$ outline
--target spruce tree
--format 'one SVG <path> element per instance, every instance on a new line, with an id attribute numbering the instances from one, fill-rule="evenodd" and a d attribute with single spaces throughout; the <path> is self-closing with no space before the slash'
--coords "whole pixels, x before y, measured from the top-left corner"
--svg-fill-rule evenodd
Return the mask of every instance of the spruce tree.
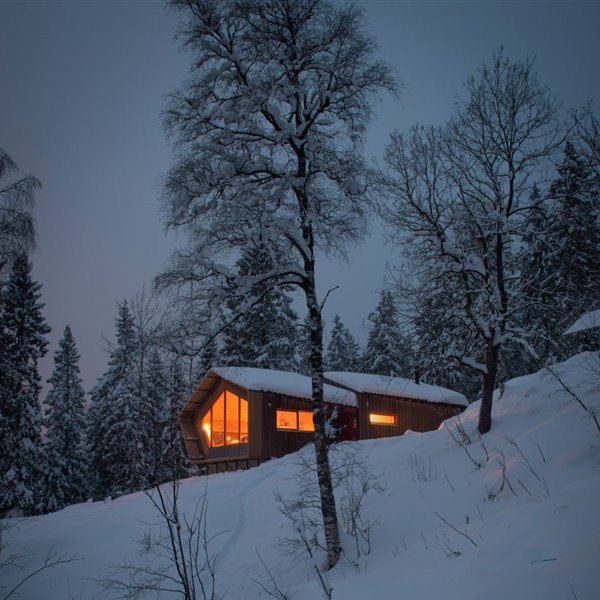
<path id="1" fill-rule="evenodd" d="M 168 401 L 169 386 L 163 363 L 158 352 L 154 350 L 151 354 L 148 366 L 147 388 L 144 392 L 145 401 L 143 407 L 141 418 L 146 423 L 144 445 L 149 468 L 149 484 L 154 485 L 169 480 L 168 466 L 164 461 L 165 430 L 169 428 L 170 413 Z"/>
<path id="2" fill-rule="evenodd" d="M 165 480 L 174 480 L 187 477 L 192 473 L 185 449 L 181 428 L 179 424 L 179 412 L 188 397 L 181 360 L 172 361 L 168 379 L 168 417 L 165 428 L 163 429 L 162 458 L 163 471 Z"/>
<path id="3" fill-rule="evenodd" d="M 396 307 L 393 300 L 392 294 L 388 289 L 381 292 L 379 302 L 375 310 L 367 317 L 371 323 L 364 355 L 362 361 L 362 368 L 365 372 L 389 376 L 411 377 L 411 350 L 400 329 Z"/>
<path id="4" fill-rule="evenodd" d="M 330 339 L 325 358 L 325 369 L 332 371 L 357 371 L 360 367 L 360 348 L 349 330 L 345 326 L 338 315 L 335 315 Z"/>
<path id="5" fill-rule="evenodd" d="M 568 142 L 565 146 L 563 162 L 557 168 L 558 173 L 550 188 L 547 199 L 540 206 L 540 210 L 530 211 L 525 234 L 526 252 L 522 270 L 523 292 L 528 301 L 523 320 L 523 327 L 532 332 L 532 345 L 538 358 L 535 366 L 541 366 L 549 357 L 569 354 L 579 350 L 578 339 L 574 337 L 570 347 L 564 345 L 569 342 L 562 337 L 563 331 L 583 313 L 600 307 L 600 267 L 597 260 L 600 255 L 600 210 L 597 199 L 600 192 L 598 181 L 588 163 L 579 156 L 572 143 Z"/>
<path id="6" fill-rule="evenodd" d="M 0 311 L 0 515 L 11 511 L 27 515 L 40 511 L 44 465 L 44 456 L 41 450 L 41 435 L 42 417 L 39 404 L 40 378 L 38 371 L 38 361 L 46 354 L 47 342 L 45 336 L 51 331 L 42 314 L 41 285 L 31 279 L 31 264 L 26 256 L 20 255 L 13 263 L 9 278 L 1 294 Z"/>
<path id="7" fill-rule="evenodd" d="M 44 507 L 44 511 L 56 511 L 68 505 L 82 501 L 87 497 L 87 489 L 85 439 L 85 402 L 78 363 L 80 358 L 70 327 L 67 325 L 54 357 L 54 370 L 48 382 L 51 386 L 45 401 L 47 408 L 45 423 L 47 430 L 46 442 L 44 449 L 48 463 L 46 477 Z"/>
<path id="8" fill-rule="evenodd" d="M 143 419 L 139 389 L 139 373 L 135 362 L 136 350 L 134 324 L 129 305 L 125 301 L 119 305 L 116 323 L 116 344 L 111 353 L 107 372 L 100 378 L 92 393 L 92 402 L 89 412 L 88 425 L 89 453 L 95 496 L 99 497 L 119 495 L 145 488 L 148 484 L 148 458 L 145 453 L 140 434 L 141 428 L 149 426 Z"/>
<path id="9" fill-rule="evenodd" d="M 291 307 L 292 299 L 284 289 L 263 282 L 254 286 L 251 295 L 259 299 L 257 303 L 242 312 L 240 317 L 224 332 L 221 360 L 222 364 L 238 366 L 298 371 L 297 346 L 297 316 Z M 238 274 L 252 281 L 253 277 L 260 276 L 273 270 L 277 261 L 266 246 L 260 241 L 256 244 L 245 248 L 237 264 Z M 245 298 L 236 298 L 229 302 L 230 313 L 237 313 Z"/>

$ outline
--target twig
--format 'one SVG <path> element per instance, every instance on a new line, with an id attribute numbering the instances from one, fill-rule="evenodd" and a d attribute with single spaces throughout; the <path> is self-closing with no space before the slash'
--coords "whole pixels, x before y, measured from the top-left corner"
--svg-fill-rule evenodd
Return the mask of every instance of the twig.
<path id="1" fill-rule="evenodd" d="M 586 406 L 586 405 L 564 382 L 557 373 L 554 372 L 550 366 L 546 366 L 546 368 L 556 379 L 570 396 L 576 400 L 579 404 L 593 420 L 600 434 L 600 423 L 597 418 L 594 412 Z"/>
<path id="2" fill-rule="evenodd" d="M 467 539 L 476 547 L 479 545 L 466 533 L 461 531 L 455 527 L 448 521 L 438 513 L 436 511 L 434 514 L 454 531 Z"/>
<path id="3" fill-rule="evenodd" d="M 556 558 L 549 558 L 545 559 L 541 559 L 532 561 L 531 562 L 530 564 L 534 564 L 548 562 L 556 561 L 558 559 Z"/>
<path id="4" fill-rule="evenodd" d="M 281 600 L 288 600 L 287 593 L 282 592 L 277 583 L 274 577 L 259 553 L 258 549 L 254 549 L 259 559 L 270 579 L 272 583 L 275 593 L 264 586 L 259 580 L 253 579 L 253 581 L 257 584 L 270 596 L 274 598 L 278 598 Z"/>

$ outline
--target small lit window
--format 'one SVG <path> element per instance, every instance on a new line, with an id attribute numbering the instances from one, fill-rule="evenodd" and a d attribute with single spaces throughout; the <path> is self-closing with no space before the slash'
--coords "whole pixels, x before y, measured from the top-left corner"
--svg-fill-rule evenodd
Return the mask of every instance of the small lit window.
<path id="1" fill-rule="evenodd" d="M 298 430 L 298 418 L 297 411 L 281 410 L 277 410 L 276 413 L 277 429 Z"/>
<path id="2" fill-rule="evenodd" d="M 314 431 L 313 415 L 311 411 L 298 411 L 298 420 L 299 424 L 298 429 L 301 431 Z"/>
<path id="3" fill-rule="evenodd" d="M 396 415 L 376 413 L 369 413 L 369 420 L 371 424 L 380 425 L 396 425 Z"/>
<path id="4" fill-rule="evenodd" d="M 276 423 L 277 429 L 285 430 L 306 431 L 310 432 L 314 430 L 312 411 L 280 410 L 276 410 Z"/>

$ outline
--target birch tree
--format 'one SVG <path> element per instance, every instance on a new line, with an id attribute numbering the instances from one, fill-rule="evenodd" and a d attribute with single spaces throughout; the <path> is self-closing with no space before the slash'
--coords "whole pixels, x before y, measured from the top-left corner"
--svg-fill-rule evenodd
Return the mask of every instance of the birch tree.
<path id="1" fill-rule="evenodd" d="M 407 134 L 395 133 L 385 154 L 391 173 L 387 183 L 391 198 L 386 214 L 391 223 L 410 234 L 405 248 L 414 265 L 417 277 L 438 294 L 450 289 L 455 301 L 452 308 L 455 319 L 463 323 L 463 335 L 447 349 L 447 354 L 482 374 L 482 385 L 479 431 L 483 434 L 491 428 L 492 395 L 496 384 L 502 347 L 507 343 L 525 342 L 524 332 L 515 327 L 513 316 L 520 309 L 516 246 L 522 234 L 523 217 L 532 208 L 529 200 L 534 181 L 548 173 L 552 157 L 563 139 L 557 120 L 557 102 L 547 88 L 539 82 L 532 62 L 511 62 L 500 52 L 466 83 L 467 97 L 458 101 L 455 113 L 444 128 L 414 126 Z"/>
<path id="2" fill-rule="evenodd" d="M 364 31 L 361 12 L 355 5 L 339 5 L 323 0 L 234 0 L 219 2 L 200 0 L 172 0 L 171 5 L 181 16 L 180 36 L 194 61 L 190 80 L 172 96 L 166 114 L 166 124 L 175 142 L 176 158 L 166 184 L 165 210 L 167 226 L 188 231 L 189 246 L 175 254 L 169 267 L 158 280 L 164 286 L 195 285 L 191 311 L 198 326 L 210 327 L 212 311 L 232 297 L 240 298 L 238 315 L 261 300 L 253 291 L 285 286 L 295 287 L 303 293 L 307 309 L 311 343 L 310 355 L 315 445 L 328 564 L 332 568 L 338 561 L 340 550 L 337 517 L 329 467 L 323 404 L 323 337 L 321 313 L 324 299 L 318 296 L 315 272 L 319 254 L 343 254 L 347 245 L 361 238 L 365 231 L 367 170 L 361 156 L 361 143 L 374 98 L 382 90 L 395 90 L 396 83 L 388 67 L 374 58 L 374 43 Z M 233 267 L 241 249 L 257 238 L 282 250 L 270 272 L 257 275 L 236 275 Z"/>
<path id="3" fill-rule="evenodd" d="M 35 223 L 33 212 L 35 192 L 41 188 L 40 180 L 31 175 L 18 176 L 19 168 L 6 151 L 0 148 L 0 281 L 6 275 L 11 265 L 19 255 L 26 254 L 35 247 Z"/>

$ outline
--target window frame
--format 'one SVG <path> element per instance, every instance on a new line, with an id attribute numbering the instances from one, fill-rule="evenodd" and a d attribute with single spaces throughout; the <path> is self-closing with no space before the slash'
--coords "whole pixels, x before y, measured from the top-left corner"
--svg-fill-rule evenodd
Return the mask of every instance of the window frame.
<path id="1" fill-rule="evenodd" d="M 247 402 L 246 416 L 248 416 L 248 399 L 239 393 L 224 386 L 213 396 L 213 397 L 204 413 L 199 416 L 199 428 L 202 433 L 204 442 L 209 450 L 227 447 L 237 447 L 247 445 L 249 441 L 249 421 L 246 422 L 246 441 L 242 442 L 242 402 Z M 237 407 L 238 443 L 227 443 L 227 412 L 228 396 L 233 396 L 238 398 Z M 214 427 L 213 422 L 213 409 L 222 397 L 223 401 L 223 432 L 218 432 L 223 434 L 223 443 L 218 445 L 213 444 Z M 206 431 L 204 422 L 207 417 L 210 434 Z"/>
<path id="2" fill-rule="evenodd" d="M 398 416 L 393 413 L 373 412 L 369 411 L 368 415 L 369 421 L 369 425 L 373 426 L 382 426 L 393 427 L 397 426 L 398 422 Z M 391 417 L 393 420 L 393 422 L 384 422 L 386 421 L 380 422 L 372 421 L 371 416 L 382 417 Z"/>
<path id="3" fill-rule="evenodd" d="M 301 409 L 275 408 L 275 427 L 276 431 L 285 432 L 312 433 L 314 433 L 314 424 L 312 421 L 312 411 L 303 409 Z M 296 428 L 280 428 L 278 425 L 279 422 L 278 415 L 279 412 L 291 413 L 295 413 Z M 300 429 L 300 413 L 306 413 L 310 414 L 311 418 L 312 429 Z"/>

